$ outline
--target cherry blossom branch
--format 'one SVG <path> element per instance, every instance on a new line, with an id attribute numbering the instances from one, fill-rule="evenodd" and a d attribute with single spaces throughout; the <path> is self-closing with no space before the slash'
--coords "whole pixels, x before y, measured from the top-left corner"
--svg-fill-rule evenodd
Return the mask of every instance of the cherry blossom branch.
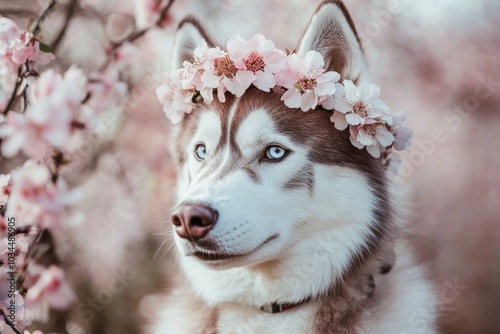
<path id="1" fill-rule="evenodd" d="M 0 310 L 0 313 L 3 317 L 6 324 L 17 334 L 22 334 L 22 332 L 17 328 L 15 326 L 7 317 L 4 311 L 5 310 Z"/>
<path id="2" fill-rule="evenodd" d="M 40 29 L 40 25 L 45 18 L 49 13 L 55 6 L 57 4 L 57 0 L 51 0 L 43 10 L 39 14 L 36 19 L 33 23 L 31 27 L 31 33 L 36 34 Z M 17 92 L 20 86 L 23 81 L 23 76 L 22 67 L 25 65 L 20 65 L 18 68 L 18 73 L 15 85 L 10 98 L 4 110 L 1 114 L 6 114 L 10 109 L 15 101 Z"/>
<path id="3" fill-rule="evenodd" d="M 101 69 L 106 69 L 111 62 L 112 56 L 115 51 L 126 43 L 131 43 L 139 39 L 145 35 L 151 28 L 160 26 L 163 21 L 168 13 L 175 0 L 168 0 L 168 4 L 163 9 L 160 13 L 159 17 L 153 25 L 149 27 L 136 31 L 132 33 L 121 41 L 116 43 L 112 43 L 109 56 L 106 60 L 106 62 L 102 65 Z"/>
<path id="4" fill-rule="evenodd" d="M 27 82 L 26 83 L 22 92 L 23 108 L 23 112 L 25 112 L 27 108 L 28 103 L 27 94 L 27 90 L 29 86 Z M 25 73 L 24 77 L 28 76 L 30 75 L 30 71 L 29 62 L 27 61 L 24 66 L 25 66 Z"/>
<path id="5" fill-rule="evenodd" d="M 23 80 L 22 75 L 22 66 L 19 66 L 18 68 L 18 72 L 16 80 L 15 86 L 11 94 L 9 101 L 6 106 L 6 107 L 2 113 L 2 114 L 6 114 L 9 111 L 13 104 L 15 100 L 17 92 L 22 81 Z"/>
<path id="6" fill-rule="evenodd" d="M 46 6 L 39 14 L 35 21 L 33 23 L 31 27 L 31 32 L 35 35 L 39 32 L 40 28 L 40 25 L 45 18 L 54 7 L 57 3 L 57 0 L 51 0 Z"/>
<path id="7" fill-rule="evenodd" d="M 16 15 L 29 16 L 34 14 L 37 13 L 31 10 L 16 8 L 8 8 L 6 9 L 2 9 L 2 15 L 6 16 L 13 15 L 13 16 Z"/>
<path id="8" fill-rule="evenodd" d="M 54 41 L 53 41 L 51 46 L 54 53 L 59 46 L 61 42 L 66 34 L 69 23 L 72 17 L 74 16 L 79 0 L 71 0 L 71 2 L 69 3 L 64 23 L 59 33 Z"/>
<path id="9" fill-rule="evenodd" d="M 168 13 L 175 0 L 168 0 L 169 2 L 165 8 L 160 12 L 160 16 L 159 17 L 153 26 L 145 28 L 134 33 L 132 33 L 129 37 L 125 39 L 121 42 L 117 43 L 112 46 L 113 50 L 115 50 L 121 46 L 126 42 L 133 42 L 138 39 L 145 35 L 152 27 L 156 26 L 160 26 L 161 23 L 164 19 Z"/>

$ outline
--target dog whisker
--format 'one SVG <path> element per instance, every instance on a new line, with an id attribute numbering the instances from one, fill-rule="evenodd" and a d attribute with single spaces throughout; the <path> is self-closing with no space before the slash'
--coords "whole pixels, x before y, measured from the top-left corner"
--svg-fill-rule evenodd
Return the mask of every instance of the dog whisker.
<path id="1" fill-rule="evenodd" d="M 143 234 L 145 234 L 154 230 L 163 226 L 167 224 L 172 224 L 171 220 L 166 220 L 168 221 L 163 222 L 160 224 L 154 227 L 143 232 Z"/>

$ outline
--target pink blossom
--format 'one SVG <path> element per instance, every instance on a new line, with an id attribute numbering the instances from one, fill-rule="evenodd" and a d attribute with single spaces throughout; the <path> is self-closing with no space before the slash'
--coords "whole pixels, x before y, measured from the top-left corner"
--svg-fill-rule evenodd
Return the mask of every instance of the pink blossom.
<path id="1" fill-rule="evenodd" d="M 194 59 L 193 63 L 186 61 L 183 64 L 183 69 L 180 70 L 181 74 L 178 74 L 182 81 L 182 89 L 189 90 L 187 91 L 194 89 L 198 91 L 206 103 L 211 103 L 213 100 L 213 88 L 205 86 L 205 84 L 202 79 L 202 75 L 206 70 L 210 70 L 213 66 L 213 63 L 215 59 L 225 54 L 219 47 L 213 48 L 209 48 L 205 40 L 202 40 L 199 46 L 193 52 Z M 225 89 L 222 85 L 219 87 L 219 100 L 225 100 L 224 94 Z"/>
<path id="2" fill-rule="evenodd" d="M 0 46 L 5 47 L 10 47 L 13 42 L 18 36 L 19 30 L 15 22 L 9 19 L 4 17 L 0 17 Z"/>
<path id="3" fill-rule="evenodd" d="M 0 207 L 6 205 L 9 196 L 11 191 L 12 186 L 11 177 L 10 175 L 0 174 Z"/>
<path id="4" fill-rule="evenodd" d="M 38 80 L 33 80 L 30 85 L 30 105 L 24 114 L 9 112 L 5 121 L 0 123 L 0 137 L 4 138 L 2 145 L 2 156 L 11 158 L 21 150 L 28 156 L 40 159 L 53 147 L 62 148 L 67 144 L 75 129 L 75 125 L 81 123 L 82 110 L 81 103 L 85 97 L 87 81 L 82 71 L 72 67 L 63 76 L 51 70 L 44 72 Z"/>
<path id="5" fill-rule="evenodd" d="M 334 71 L 325 72 L 323 58 L 320 53 L 314 51 L 310 51 L 303 57 L 297 54 L 288 55 L 287 61 L 283 69 L 276 75 L 277 84 L 287 89 L 281 98 L 289 108 L 300 108 L 305 111 L 316 108 L 319 102 L 334 94 L 336 88 L 335 83 L 339 80 L 340 75 Z"/>
<path id="6" fill-rule="evenodd" d="M 233 35 L 226 45 L 230 55 L 230 59 L 234 62 L 235 67 L 246 76 L 251 79 L 253 84 L 261 90 L 268 92 L 276 85 L 274 74 L 280 71 L 286 62 L 286 56 L 284 52 L 275 48 L 274 42 L 267 40 L 262 34 L 257 34 L 247 41 L 238 35 Z"/>
<path id="7" fill-rule="evenodd" d="M 7 284 L 4 289 L 6 288 L 5 294 L 5 298 L 1 302 L 1 306 L 6 310 L 10 305 L 11 300 L 15 301 L 14 302 L 14 306 L 16 315 L 16 323 L 26 325 L 31 323 L 25 319 L 25 315 L 24 300 L 18 291 L 14 291 L 14 298 L 9 298 L 9 289 L 8 285 L 9 283 L 7 280 L 9 276 L 8 272 L 7 266 L 2 266 L 4 267 L 0 267 L 0 280 L 1 278 L 0 284 L 5 281 Z"/>
<path id="8" fill-rule="evenodd" d="M 188 75 L 187 76 L 188 80 L 184 79 L 183 84 L 187 83 L 196 88 L 204 99 L 206 103 L 212 102 L 213 96 L 213 89 L 217 89 L 218 97 L 219 101 L 225 102 L 225 93 L 228 89 L 225 84 L 229 83 L 232 89 L 235 93 L 236 85 L 231 85 L 230 81 L 234 80 L 239 82 L 241 78 L 235 78 L 237 71 L 233 63 L 228 54 L 223 51 L 218 47 L 210 49 L 204 39 L 201 44 L 194 50 L 194 64 L 190 65 L 189 63 L 185 64 Z M 239 92 L 240 96 L 244 93 Z M 251 83 L 248 83 L 248 88 Z"/>
<path id="9" fill-rule="evenodd" d="M 357 87 L 351 80 L 344 80 L 343 85 L 337 83 L 337 89 L 334 95 L 322 104 L 327 109 L 334 109 L 335 111 L 331 120 L 335 123 L 335 127 L 340 130 L 344 130 L 349 125 L 356 125 L 371 124 L 376 122 L 382 118 L 390 123 L 390 111 L 388 107 L 383 101 L 379 99 L 380 89 L 378 86 L 364 83 Z"/>
<path id="10" fill-rule="evenodd" d="M 251 76 L 245 71 L 238 71 L 228 53 L 226 53 L 219 48 L 209 48 L 205 41 L 201 41 L 203 42 L 194 50 L 194 64 L 185 64 L 186 69 L 189 74 L 183 81 L 188 83 L 197 89 L 208 104 L 213 100 L 213 89 L 217 89 L 218 97 L 219 101 L 225 102 L 225 97 L 224 93 L 228 90 L 233 94 L 238 97 L 242 96 L 245 91 L 252 83 L 254 79 L 253 73 Z"/>
<path id="11" fill-rule="evenodd" d="M 46 322 L 49 320 L 49 309 L 52 308 L 58 310 L 66 310 L 76 299 L 76 295 L 70 286 L 67 282 L 63 271 L 54 265 L 51 265 L 50 267 L 43 271 L 34 285 L 28 288 L 28 291 L 25 297 L 25 308 L 29 311 L 31 319 Z"/>
<path id="12" fill-rule="evenodd" d="M 406 112 L 401 111 L 393 115 L 393 130 L 395 138 L 394 144 L 394 148 L 398 151 L 402 151 L 410 147 L 411 143 L 411 139 L 413 136 L 413 132 L 411 129 L 402 127 L 403 122 L 406 120 Z"/>
<path id="13" fill-rule="evenodd" d="M 136 26 L 142 29 L 150 26 L 154 24 L 160 18 L 160 14 L 169 1 L 147 0 L 135 0 L 135 16 Z M 168 15 L 164 20 L 169 20 Z"/>
<path id="14" fill-rule="evenodd" d="M 0 87 L 0 111 L 3 111 L 6 107 L 10 98 L 8 93 Z M 1 124 L 1 119 L 0 122 Z M 0 61 L 1 63 L 1 59 Z M 1 68 L 0 70 L 1 72 Z"/>
<path id="15" fill-rule="evenodd" d="M 88 91 L 91 95 L 88 104 L 91 107 L 96 111 L 106 110 L 114 107 L 119 104 L 127 92 L 127 84 L 121 81 L 120 82 L 119 73 L 117 70 L 110 70 L 104 73 L 93 72 L 89 76 Z"/>
<path id="16" fill-rule="evenodd" d="M 29 249 L 30 239 L 32 242 L 33 234 L 27 233 L 29 234 L 16 234 L 14 238 L 15 238 L 15 264 L 16 268 L 20 269 L 24 267 L 25 263 L 25 258 L 27 253 Z M 9 242 L 8 237 L 8 227 L 7 222 L 3 216 L 0 220 L 0 235 L 6 236 L 2 239 L 0 239 L 0 260 L 4 263 L 8 263 L 8 253 L 9 251 L 7 247 Z"/>
<path id="17" fill-rule="evenodd" d="M 379 99 L 381 89 L 377 86 L 364 83 L 357 88 L 351 80 L 344 80 L 343 85 L 337 84 L 337 89 L 335 94 L 330 98 L 324 101 L 323 105 L 327 109 L 335 109 L 331 119 L 335 126 L 338 130 L 344 130 L 349 126 L 351 135 L 350 140 L 354 146 L 361 149 L 366 147 L 367 151 L 374 157 L 379 158 L 384 151 L 394 143 L 394 136 L 389 127 L 393 122 L 391 112 L 385 103 Z"/>
<path id="18" fill-rule="evenodd" d="M 46 64 L 56 58 L 53 54 L 41 51 L 40 48 L 40 43 L 36 37 L 32 33 L 25 31 L 21 31 L 18 37 L 15 41 L 12 47 L 12 59 L 16 64 L 21 65 L 28 61 L 32 61 L 36 62 L 40 64 Z"/>
<path id="19" fill-rule="evenodd" d="M 385 152 L 386 148 L 392 145 L 394 141 L 394 136 L 384 123 L 373 123 L 357 126 L 350 126 L 350 142 L 356 147 L 360 149 L 366 148 L 372 157 L 379 158 L 382 152 Z"/>
<path id="20" fill-rule="evenodd" d="M 11 88 L 17 76 L 17 71 L 18 65 L 12 59 L 12 47 L 19 33 L 17 25 L 11 20 L 4 17 L 0 17 L 0 86 Z M 8 94 L 2 92 L 2 88 L 0 88 L 0 98 L 1 110 L 4 109 L 8 99 Z"/>
<path id="21" fill-rule="evenodd" d="M 21 167 L 16 169 L 11 173 L 12 179 L 12 188 L 6 214 L 8 216 L 16 217 L 18 227 L 29 225 L 36 225 L 42 228 L 53 228 L 59 226 L 64 219 L 68 223 L 74 223 L 78 217 L 71 209 L 71 206 L 77 203 L 81 197 L 81 192 L 78 190 L 69 191 L 65 182 L 60 177 L 56 184 L 51 182 L 52 175 L 48 168 L 33 161 L 29 160 Z"/>
<path id="22" fill-rule="evenodd" d="M 192 100 L 195 93 L 194 87 L 190 89 L 183 89 L 182 77 L 184 73 L 184 68 L 170 73 L 166 77 L 164 83 L 156 89 L 156 93 L 166 115 L 174 124 L 180 123 L 184 117 L 185 113 L 190 113 L 194 107 Z"/>

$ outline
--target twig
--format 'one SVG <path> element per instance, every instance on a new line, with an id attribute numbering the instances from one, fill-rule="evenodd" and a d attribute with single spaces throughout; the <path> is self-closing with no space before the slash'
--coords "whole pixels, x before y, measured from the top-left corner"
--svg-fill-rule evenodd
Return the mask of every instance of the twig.
<path id="1" fill-rule="evenodd" d="M 112 56 L 116 50 L 122 46 L 126 43 L 131 43 L 142 37 L 152 28 L 156 26 L 160 26 L 163 21 L 168 13 L 175 0 L 167 0 L 169 2 L 161 12 L 159 17 L 155 23 L 151 26 L 134 32 L 129 36 L 121 41 L 116 43 L 113 43 L 111 47 L 110 57 L 108 57 L 105 63 L 101 66 L 101 70 L 105 69 L 109 65 L 111 61 Z"/>
<path id="2" fill-rule="evenodd" d="M 41 23 L 49 13 L 53 7 L 57 4 L 57 0 L 51 0 L 43 10 L 41 11 L 36 19 L 33 23 L 31 27 L 31 32 L 35 35 L 39 32 Z"/>
<path id="3" fill-rule="evenodd" d="M 22 77 L 22 66 L 19 66 L 18 68 L 18 72 L 16 80 L 15 86 L 12 92 L 8 103 L 6 107 L 2 113 L 4 114 L 8 112 L 13 104 L 16 97 L 16 94 L 21 82 L 22 82 L 23 78 Z"/>
<path id="4" fill-rule="evenodd" d="M 29 226 L 25 226 L 27 227 L 16 228 L 15 232 L 16 236 L 18 234 L 27 234 L 31 231 L 31 227 Z"/>
<path id="5" fill-rule="evenodd" d="M 17 334 L 22 334 L 22 332 L 18 329 L 15 326 L 7 317 L 3 309 L 1 311 L 0 309 L 0 314 L 3 315 L 5 323 Z"/>
<path id="6" fill-rule="evenodd" d="M 35 11 L 25 9 L 17 8 L 8 8 L 6 9 L 2 9 L 2 15 L 7 16 L 11 16 L 9 15 L 16 16 L 14 15 L 30 16 L 36 13 Z"/>
<path id="7" fill-rule="evenodd" d="M 28 82 L 26 82 L 22 92 L 23 102 L 23 112 L 25 112 L 27 108 L 28 102 L 27 96 L 27 92 L 28 86 L 29 88 Z M 29 62 L 27 61 L 25 64 L 25 74 L 29 74 L 30 72 Z"/>
<path id="8" fill-rule="evenodd" d="M 79 0 L 71 0 L 71 2 L 69 3 L 64 23 L 59 33 L 56 38 L 52 43 L 51 46 L 54 53 L 59 46 L 65 35 L 71 19 L 74 16 Z"/>
<path id="9" fill-rule="evenodd" d="M 121 42 L 117 43 L 112 46 L 113 50 L 115 50 L 125 43 L 126 42 L 132 42 L 140 38 L 146 34 L 152 27 L 156 26 L 160 26 L 163 20 L 164 20 L 175 0 L 169 0 L 169 2 L 161 12 L 159 17 L 153 26 L 145 28 L 141 30 L 137 31 L 127 38 Z"/>

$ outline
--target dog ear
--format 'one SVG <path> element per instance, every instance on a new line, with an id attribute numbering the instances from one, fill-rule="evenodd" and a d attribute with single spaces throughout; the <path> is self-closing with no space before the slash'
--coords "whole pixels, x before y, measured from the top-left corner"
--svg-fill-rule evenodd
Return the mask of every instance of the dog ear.
<path id="1" fill-rule="evenodd" d="M 206 33 L 197 19 L 190 16 L 182 20 L 179 25 L 174 44 L 172 62 L 172 68 L 177 69 L 181 68 L 184 61 L 188 60 L 192 60 L 193 52 L 203 39 L 205 40 L 209 47 L 213 47 L 213 43 Z"/>
<path id="2" fill-rule="evenodd" d="M 318 8 L 316 12 L 313 16 L 304 34 L 297 52 L 303 56 L 309 51 L 314 50 L 322 54 L 325 60 L 325 67 L 329 70 L 335 71 L 341 74 L 342 79 L 347 79 L 357 83 L 370 80 L 370 75 L 363 51 L 362 45 L 350 16 L 346 8 L 342 2 L 337 0 L 329 0 L 323 2 Z"/>

